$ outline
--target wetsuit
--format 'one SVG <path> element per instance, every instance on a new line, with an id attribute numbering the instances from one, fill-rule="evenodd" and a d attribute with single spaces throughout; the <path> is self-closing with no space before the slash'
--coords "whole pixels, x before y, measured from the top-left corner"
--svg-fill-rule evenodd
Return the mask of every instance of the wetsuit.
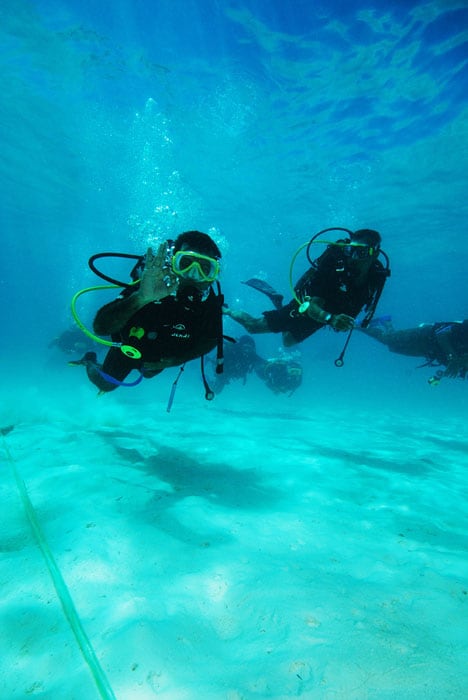
<path id="1" fill-rule="evenodd" d="M 426 324 L 413 328 L 397 330 L 377 326 L 359 330 L 385 344 L 392 352 L 408 356 L 419 357 L 424 357 L 430 362 L 435 362 L 445 366 L 449 364 L 451 354 L 461 355 L 468 354 L 468 320 L 461 322 L 439 322 L 432 324 Z"/>
<path id="2" fill-rule="evenodd" d="M 158 301 L 151 302 L 138 311 L 117 334 L 112 335 L 112 340 L 137 349 L 142 354 L 138 360 L 128 357 L 117 347 L 111 348 L 107 354 L 102 367 L 92 364 L 87 367 L 88 375 L 91 381 L 103 391 L 111 391 L 119 386 L 107 380 L 102 373 L 109 375 L 121 383 L 133 369 L 138 369 L 147 379 L 161 373 L 165 367 L 177 366 L 201 356 L 215 348 L 222 333 L 222 297 L 210 289 L 206 299 L 203 299 L 201 292 L 191 287 L 184 287 L 175 296 L 168 296 Z M 147 363 L 163 364 L 163 367 L 153 368 Z M 120 298 L 134 291 L 134 287 L 128 292 L 124 292 Z"/>
<path id="3" fill-rule="evenodd" d="M 312 297 L 318 297 L 324 300 L 324 310 L 334 315 L 339 314 L 345 314 L 355 318 L 365 305 L 370 303 L 377 290 L 382 287 L 385 277 L 385 271 L 380 261 L 376 260 L 370 269 L 363 283 L 357 284 L 356 275 L 351 268 L 346 265 L 346 261 L 339 248 L 330 246 L 325 252 L 300 279 L 294 288 L 298 299 L 303 299 L 307 296 Z M 306 314 L 299 314 L 297 301 L 293 299 L 281 309 L 263 312 L 270 331 L 275 332 L 289 332 L 297 342 L 301 342 L 325 325 L 312 319 Z"/>
<path id="4" fill-rule="evenodd" d="M 241 380 L 245 386 L 247 380 L 247 376 L 253 372 L 259 373 L 265 364 L 265 360 L 256 354 L 255 350 L 255 346 L 246 345 L 239 341 L 233 344 L 227 343 L 224 348 L 224 369 L 223 374 L 216 376 L 214 389 L 216 393 L 220 393 L 224 387 L 234 380 Z M 209 358 L 214 365 L 215 363 L 214 359 Z"/>

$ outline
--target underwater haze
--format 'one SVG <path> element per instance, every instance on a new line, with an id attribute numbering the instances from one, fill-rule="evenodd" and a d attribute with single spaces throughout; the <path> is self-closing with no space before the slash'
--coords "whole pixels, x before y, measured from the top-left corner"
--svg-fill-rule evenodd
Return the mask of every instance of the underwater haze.
<path id="1" fill-rule="evenodd" d="M 467 606 L 468 380 L 445 378 L 437 385 L 427 382 L 435 372 L 418 358 L 398 356 L 361 334 L 353 333 L 341 369 L 333 363 L 343 350 L 343 335 L 324 330 L 287 352 L 278 334 L 255 336 L 262 357 L 294 357 L 303 367 L 303 383 L 292 396 L 272 394 L 255 376 L 228 386 L 211 402 L 205 402 L 198 360 L 189 364 L 179 382 L 171 413 L 165 410 L 177 369 L 104 397 L 51 341 L 74 323 L 69 303 L 77 291 L 102 283 L 87 266 L 91 254 L 109 251 L 138 255 L 187 229 L 209 232 L 223 252 L 221 285 L 228 305 L 258 315 L 269 306 L 266 297 L 242 283 L 253 276 L 265 280 L 290 299 L 289 268 L 297 250 L 318 231 L 330 227 L 378 229 L 391 269 L 376 315 L 390 315 L 397 328 L 468 318 L 466 262 L 468 258 L 468 2 L 457 0 L 273 0 L 2 0 L 0 11 L 0 143 L 3 321 L 0 401 L 1 509 L 0 698 L 163 700 L 287 700 L 460 700 L 468 695 Z M 78 315 L 89 328 L 96 310 L 116 294 L 97 290 L 78 298 Z M 131 267 L 117 258 L 101 264 L 111 276 L 127 280 Z M 308 267 L 303 252 L 293 263 L 294 280 Z M 226 317 L 224 333 L 238 338 L 243 329 Z"/>

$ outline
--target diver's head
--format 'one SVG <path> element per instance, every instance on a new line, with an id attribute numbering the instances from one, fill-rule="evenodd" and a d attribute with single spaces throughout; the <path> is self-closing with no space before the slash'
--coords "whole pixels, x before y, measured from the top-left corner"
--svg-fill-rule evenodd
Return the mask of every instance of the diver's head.
<path id="1" fill-rule="evenodd" d="M 218 247 L 210 236 L 200 231 L 186 231 L 178 236 L 175 241 L 172 262 L 172 269 L 179 279 L 179 283 L 183 286 L 191 285 L 201 289 L 206 288 L 216 280 L 219 275 L 220 269 L 219 261 L 222 256 Z"/>
<path id="2" fill-rule="evenodd" d="M 377 254 L 380 249 L 381 243 L 381 238 L 380 234 L 376 231 L 371 229 L 360 229 L 351 234 L 351 243 L 359 244 L 366 246 L 370 249 L 368 254 L 373 255 Z"/>
<path id="3" fill-rule="evenodd" d="M 253 337 L 249 335 L 241 335 L 237 341 L 237 345 L 240 351 L 245 355 L 254 354 L 256 351 L 256 346 L 255 341 Z"/>
<path id="4" fill-rule="evenodd" d="M 349 243 L 343 246 L 343 253 L 349 263 L 351 260 L 354 264 L 358 264 L 360 267 L 370 265 L 379 255 L 381 240 L 381 236 L 377 231 L 369 229 L 360 229 L 351 234 Z"/>
<path id="5" fill-rule="evenodd" d="M 175 253 L 181 250 L 191 250 L 209 257 L 220 259 L 222 256 L 218 247 L 212 238 L 207 234 L 196 230 L 192 230 L 181 233 L 176 239 L 174 243 L 174 253 Z"/>
<path id="6" fill-rule="evenodd" d="M 278 358 L 274 358 L 267 361 L 264 371 L 265 385 L 275 393 L 291 393 L 301 385 L 303 372 L 302 367 L 298 362 L 288 359 Z"/>

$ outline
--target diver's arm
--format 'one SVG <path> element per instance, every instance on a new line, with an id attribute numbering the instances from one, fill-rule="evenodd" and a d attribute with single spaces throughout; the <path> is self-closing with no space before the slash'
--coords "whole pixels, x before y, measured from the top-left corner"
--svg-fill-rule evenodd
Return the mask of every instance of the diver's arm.
<path id="1" fill-rule="evenodd" d="M 131 295 L 123 299 L 118 299 L 102 307 L 97 313 L 94 320 L 93 325 L 94 332 L 98 335 L 107 336 L 119 331 L 130 319 L 133 315 L 150 302 L 142 296 L 138 290 Z"/>
<path id="2" fill-rule="evenodd" d="M 454 378 L 458 377 L 460 371 L 463 370 L 463 365 L 459 364 L 458 360 L 451 359 L 444 370 L 440 372 L 440 375 L 446 377 Z"/>
<path id="3" fill-rule="evenodd" d="M 442 376 L 451 377 L 460 377 L 465 378 L 468 368 L 468 354 L 461 351 L 453 341 L 453 324 L 447 324 L 446 326 L 435 331 L 434 336 L 437 345 L 443 353 L 436 353 L 436 359 L 447 367 Z"/>
<path id="4" fill-rule="evenodd" d="M 151 247 L 148 249 L 145 259 L 145 268 L 141 278 L 138 290 L 129 296 L 122 299 L 118 299 L 102 307 L 97 313 L 93 323 L 94 332 L 99 335 L 111 335 L 119 330 L 130 320 L 132 316 L 149 303 L 164 298 L 177 288 L 177 279 L 163 268 L 164 264 L 167 246 L 164 242 L 159 248 L 157 254 L 153 255 Z"/>
<path id="5" fill-rule="evenodd" d="M 323 298 L 315 296 L 316 297 L 307 297 L 308 305 L 306 312 L 307 316 L 316 322 L 326 324 L 331 322 L 333 315 L 328 312 L 324 309 L 325 300 Z"/>
<path id="6" fill-rule="evenodd" d="M 308 299 L 309 305 L 306 312 L 310 319 L 325 325 L 329 325 L 337 331 L 347 331 L 354 327 L 354 320 L 352 317 L 345 314 L 331 314 L 324 309 L 325 299 L 318 297 L 312 297 Z"/>
<path id="7" fill-rule="evenodd" d="M 458 354 L 451 357 L 448 361 L 445 371 L 443 372 L 443 376 L 455 378 L 458 377 L 465 378 L 468 371 L 468 354 Z"/>
<path id="8" fill-rule="evenodd" d="M 223 309 L 223 313 L 242 325 L 248 332 L 254 334 L 270 332 L 266 320 L 264 316 L 256 318 L 247 313 L 248 312 L 231 310 L 230 308 L 225 306 Z"/>

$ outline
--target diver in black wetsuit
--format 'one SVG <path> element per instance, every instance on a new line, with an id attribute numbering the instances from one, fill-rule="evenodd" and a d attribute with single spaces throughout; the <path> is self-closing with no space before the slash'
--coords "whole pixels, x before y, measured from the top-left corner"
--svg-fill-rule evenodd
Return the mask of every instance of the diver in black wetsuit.
<path id="1" fill-rule="evenodd" d="M 441 370 L 437 375 L 429 380 L 430 384 L 444 377 L 460 378 L 465 379 L 468 372 L 468 320 L 460 321 L 438 322 L 431 324 L 422 324 L 416 327 L 400 330 L 394 330 L 390 317 L 383 317 L 374 321 L 366 328 L 356 329 L 386 345 L 391 352 L 408 356 L 425 358 L 426 362 L 421 366 L 444 366 L 446 370 Z"/>
<path id="2" fill-rule="evenodd" d="M 255 341 L 250 335 L 243 335 L 233 342 L 226 343 L 224 349 L 224 370 L 222 374 L 216 376 L 213 388 L 216 393 L 220 393 L 225 387 L 233 381 L 241 380 L 244 386 L 246 384 L 248 375 L 254 372 L 259 375 L 266 361 L 257 354 Z M 208 360 L 216 365 L 216 360 L 209 357 Z"/>
<path id="3" fill-rule="evenodd" d="M 217 346 L 222 348 L 222 308 L 223 298 L 218 287 L 218 295 L 211 286 L 218 279 L 221 254 L 216 244 L 207 234 L 196 231 L 189 231 L 179 235 L 175 242 L 168 261 L 168 243 L 163 243 L 155 256 L 149 248 L 142 269 L 134 270 L 136 278 L 140 278 L 136 284 L 127 287 L 117 299 L 101 308 L 97 313 L 93 325 L 95 333 L 100 336 L 109 336 L 120 346 L 110 348 L 102 365 L 98 364 L 96 354 L 92 352 L 86 353 L 82 359 L 72 363 L 85 365 L 89 379 L 103 392 L 109 392 L 123 384 L 126 377 L 133 369 L 137 369 L 145 379 L 153 377 L 169 367 L 182 365 L 187 361 L 203 356 Z"/>
<path id="4" fill-rule="evenodd" d="M 94 347 L 94 343 L 88 337 L 84 335 L 80 328 L 73 326 L 63 331 L 60 335 L 59 335 L 52 339 L 48 345 L 49 348 L 57 347 L 61 351 L 69 355 L 86 352 Z"/>
<path id="5" fill-rule="evenodd" d="M 273 358 L 266 361 L 260 376 L 264 381 L 267 387 L 276 394 L 287 394 L 291 396 L 297 388 L 301 385 L 303 373 L 302 366 L 296 361 L 290 358 L 282 357 L 284 358 Z"/>
<path id="6" fill-rule="evenodd" d="M 245 386 L 249 374 L 254 373 L 263 381 L 268 388 L 276 394 L 291 394 L 302 384 L 302 368 L 299 362 L 287 357 L 272 358 L 267 360 L 257 354 L 255 341 L 253 337 L 248 335 L 243 335 L 236 341 L 225 344 L 224 353 L 224 372 L 216 376 L 213 386 L 215 393 L 220 393 L 231 381 L 241 380 Z M 214 363 L 215 359 L 207 358 Z"/>
<path id="7" fill-rule="evenodd" d="M 379 296 L 388 273 L 379 260 L 381 237 L 377 231 L 366 229 L 350 232 L 350 238 L 328 246 L 324 253 L 312 263 L 311 267 L 294 286 L 295 296 L 285 307 L 281 305 L 282 297 L 267 285 L 258 280 L 249 280 L 248 284 L 267 294 L 275 306 L 275 310 L 265 311 L 261 318 L 255 318 L 243 311 L 226 308 L 223 312 L 239 323 L 250 333 L 282 332 L 284 346 L 290 346 L 301 342 L 326 325 L 337 331 L 351 331 L 354 326 L 354 319 L 364 307 L 369 308 Z"/>

